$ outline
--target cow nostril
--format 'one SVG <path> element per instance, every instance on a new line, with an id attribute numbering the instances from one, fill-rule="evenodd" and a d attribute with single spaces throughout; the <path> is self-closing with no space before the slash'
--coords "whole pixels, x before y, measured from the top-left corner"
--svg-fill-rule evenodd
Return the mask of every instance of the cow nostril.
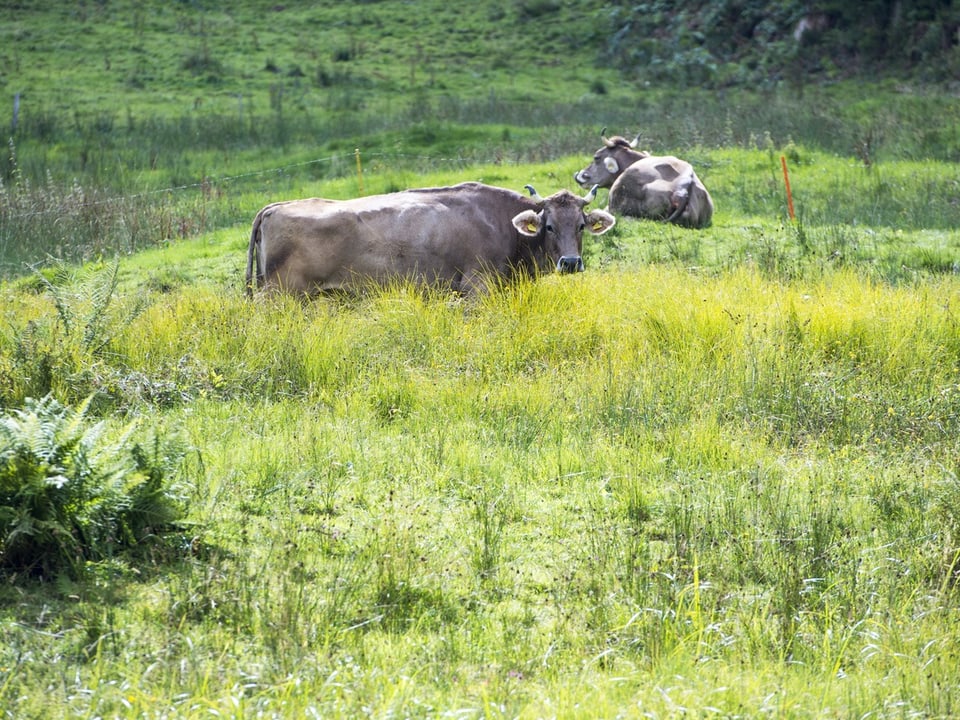
<path id="1" fill-rule="evenodd" d="M 558 261 L 556 269 L 562 274 L 567 274 L 580 272 L 584 272 L 584 265 L 581 256 L 563 256 Z"/>

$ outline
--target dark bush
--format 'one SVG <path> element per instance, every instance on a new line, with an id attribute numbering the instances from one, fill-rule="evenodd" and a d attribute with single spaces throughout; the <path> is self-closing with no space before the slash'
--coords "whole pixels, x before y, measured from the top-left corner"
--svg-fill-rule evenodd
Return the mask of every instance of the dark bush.
<path id="1" fill-rule="evenodd" d="M 210 78 L 221 78 L 224 74 L 224 67 L 220 61 L 214 58 L 205 49 L 192 54 L 185 58 L 182 64 L 182 69 L 191 72 L 194 76 L 206 75 Z"/>
<path id="2" fill-rule="evenodd" d="M 561 3 L 556 0 L 519 0 L 516 4 L 518 13 L 521 20 L 530 20 L 540 18 L 556 12 L 561 9 Z"/>
<path id="3" fill-rule="evenodd" d="M 730 84 L 765 85 L 787 78 L 794 82 L 810 77 L 832 79 L 866 73 L 888 72 L 897 76 L 913 74 L 934 79 L 948 79 L 956 49 L 960 17 L 953 0 L 919 0 L 911 4 L 895 0 L 866 0 L 858 4 L 840 0 L 802 0 L 717 2 L 713 0 L 654 0 L 642 3 L 621 1 L 609 3 L 602 12 L 610 19 L 603 61 L 631 74 L 650 81 L 714 87 Z"/>

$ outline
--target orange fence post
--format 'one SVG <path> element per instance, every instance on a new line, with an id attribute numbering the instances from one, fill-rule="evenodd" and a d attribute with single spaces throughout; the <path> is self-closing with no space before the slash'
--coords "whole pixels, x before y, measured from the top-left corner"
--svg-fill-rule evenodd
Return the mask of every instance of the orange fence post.
<path id="1" fill-rule="evenodd" d="M 788 208 L 789 216 L 792 222 L 795 220 L 795 215 L 789 178 L 785 156 L 781 155 L 781 162 L 785 184 Z"/>

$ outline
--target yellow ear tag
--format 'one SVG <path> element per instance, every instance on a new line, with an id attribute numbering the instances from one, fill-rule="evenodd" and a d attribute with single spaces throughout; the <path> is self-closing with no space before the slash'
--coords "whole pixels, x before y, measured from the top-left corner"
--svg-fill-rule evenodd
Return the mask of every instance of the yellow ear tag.
<path id="1" fill-rule="evenodd" d="M 532 233 L 536 233 L 538 230 L 538 226 L 535 222 L 531 221 L 528 221 L 527 226 L 528 231 Z"/>
<path id="2" fill-rule="evenodd" d="M 602 229 L 604 225 L 602 221 L 597 221 L 592 225 L 592 229 L 595 231 L 601 230 Z"/>

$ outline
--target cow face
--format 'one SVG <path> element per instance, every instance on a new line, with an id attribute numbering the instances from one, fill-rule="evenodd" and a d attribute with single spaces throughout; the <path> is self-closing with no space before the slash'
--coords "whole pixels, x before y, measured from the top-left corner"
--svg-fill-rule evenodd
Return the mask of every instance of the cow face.
<path id="1" fill-rule="evenodd" d="M 591 187 L 595 184 L 601 188 L 610 188 L 623 171 L 636 161 L 648 155 L 647 153 L 635 150 L 636 140 L 631 143 L 619 135 L 612 138 L 603 138 L 604 146 L 595 152 L 592 163 L 574 175 L 575 181 L 583 187 Z"/>
<path id="2" fill-rule="evenodd" d="M 540 210 L 526 210 L 515 216 L 512 221 L 515 228 L 526 237 L 542 239 L 544 255 L 559 273 L 583 272 L 584 268 L 582 257 L 582 238 L 584 230 L 595 235 L 601 235 L 614 226 L 616 220 L 608 213 L 599 209 L 584 214 L 584 207 L 596 196 L 596 186 L 583 199 L 563 190 L 545 199 L 539 197 L 534 189 L 527 185 L 532 197 L 538 202 Z"/>

